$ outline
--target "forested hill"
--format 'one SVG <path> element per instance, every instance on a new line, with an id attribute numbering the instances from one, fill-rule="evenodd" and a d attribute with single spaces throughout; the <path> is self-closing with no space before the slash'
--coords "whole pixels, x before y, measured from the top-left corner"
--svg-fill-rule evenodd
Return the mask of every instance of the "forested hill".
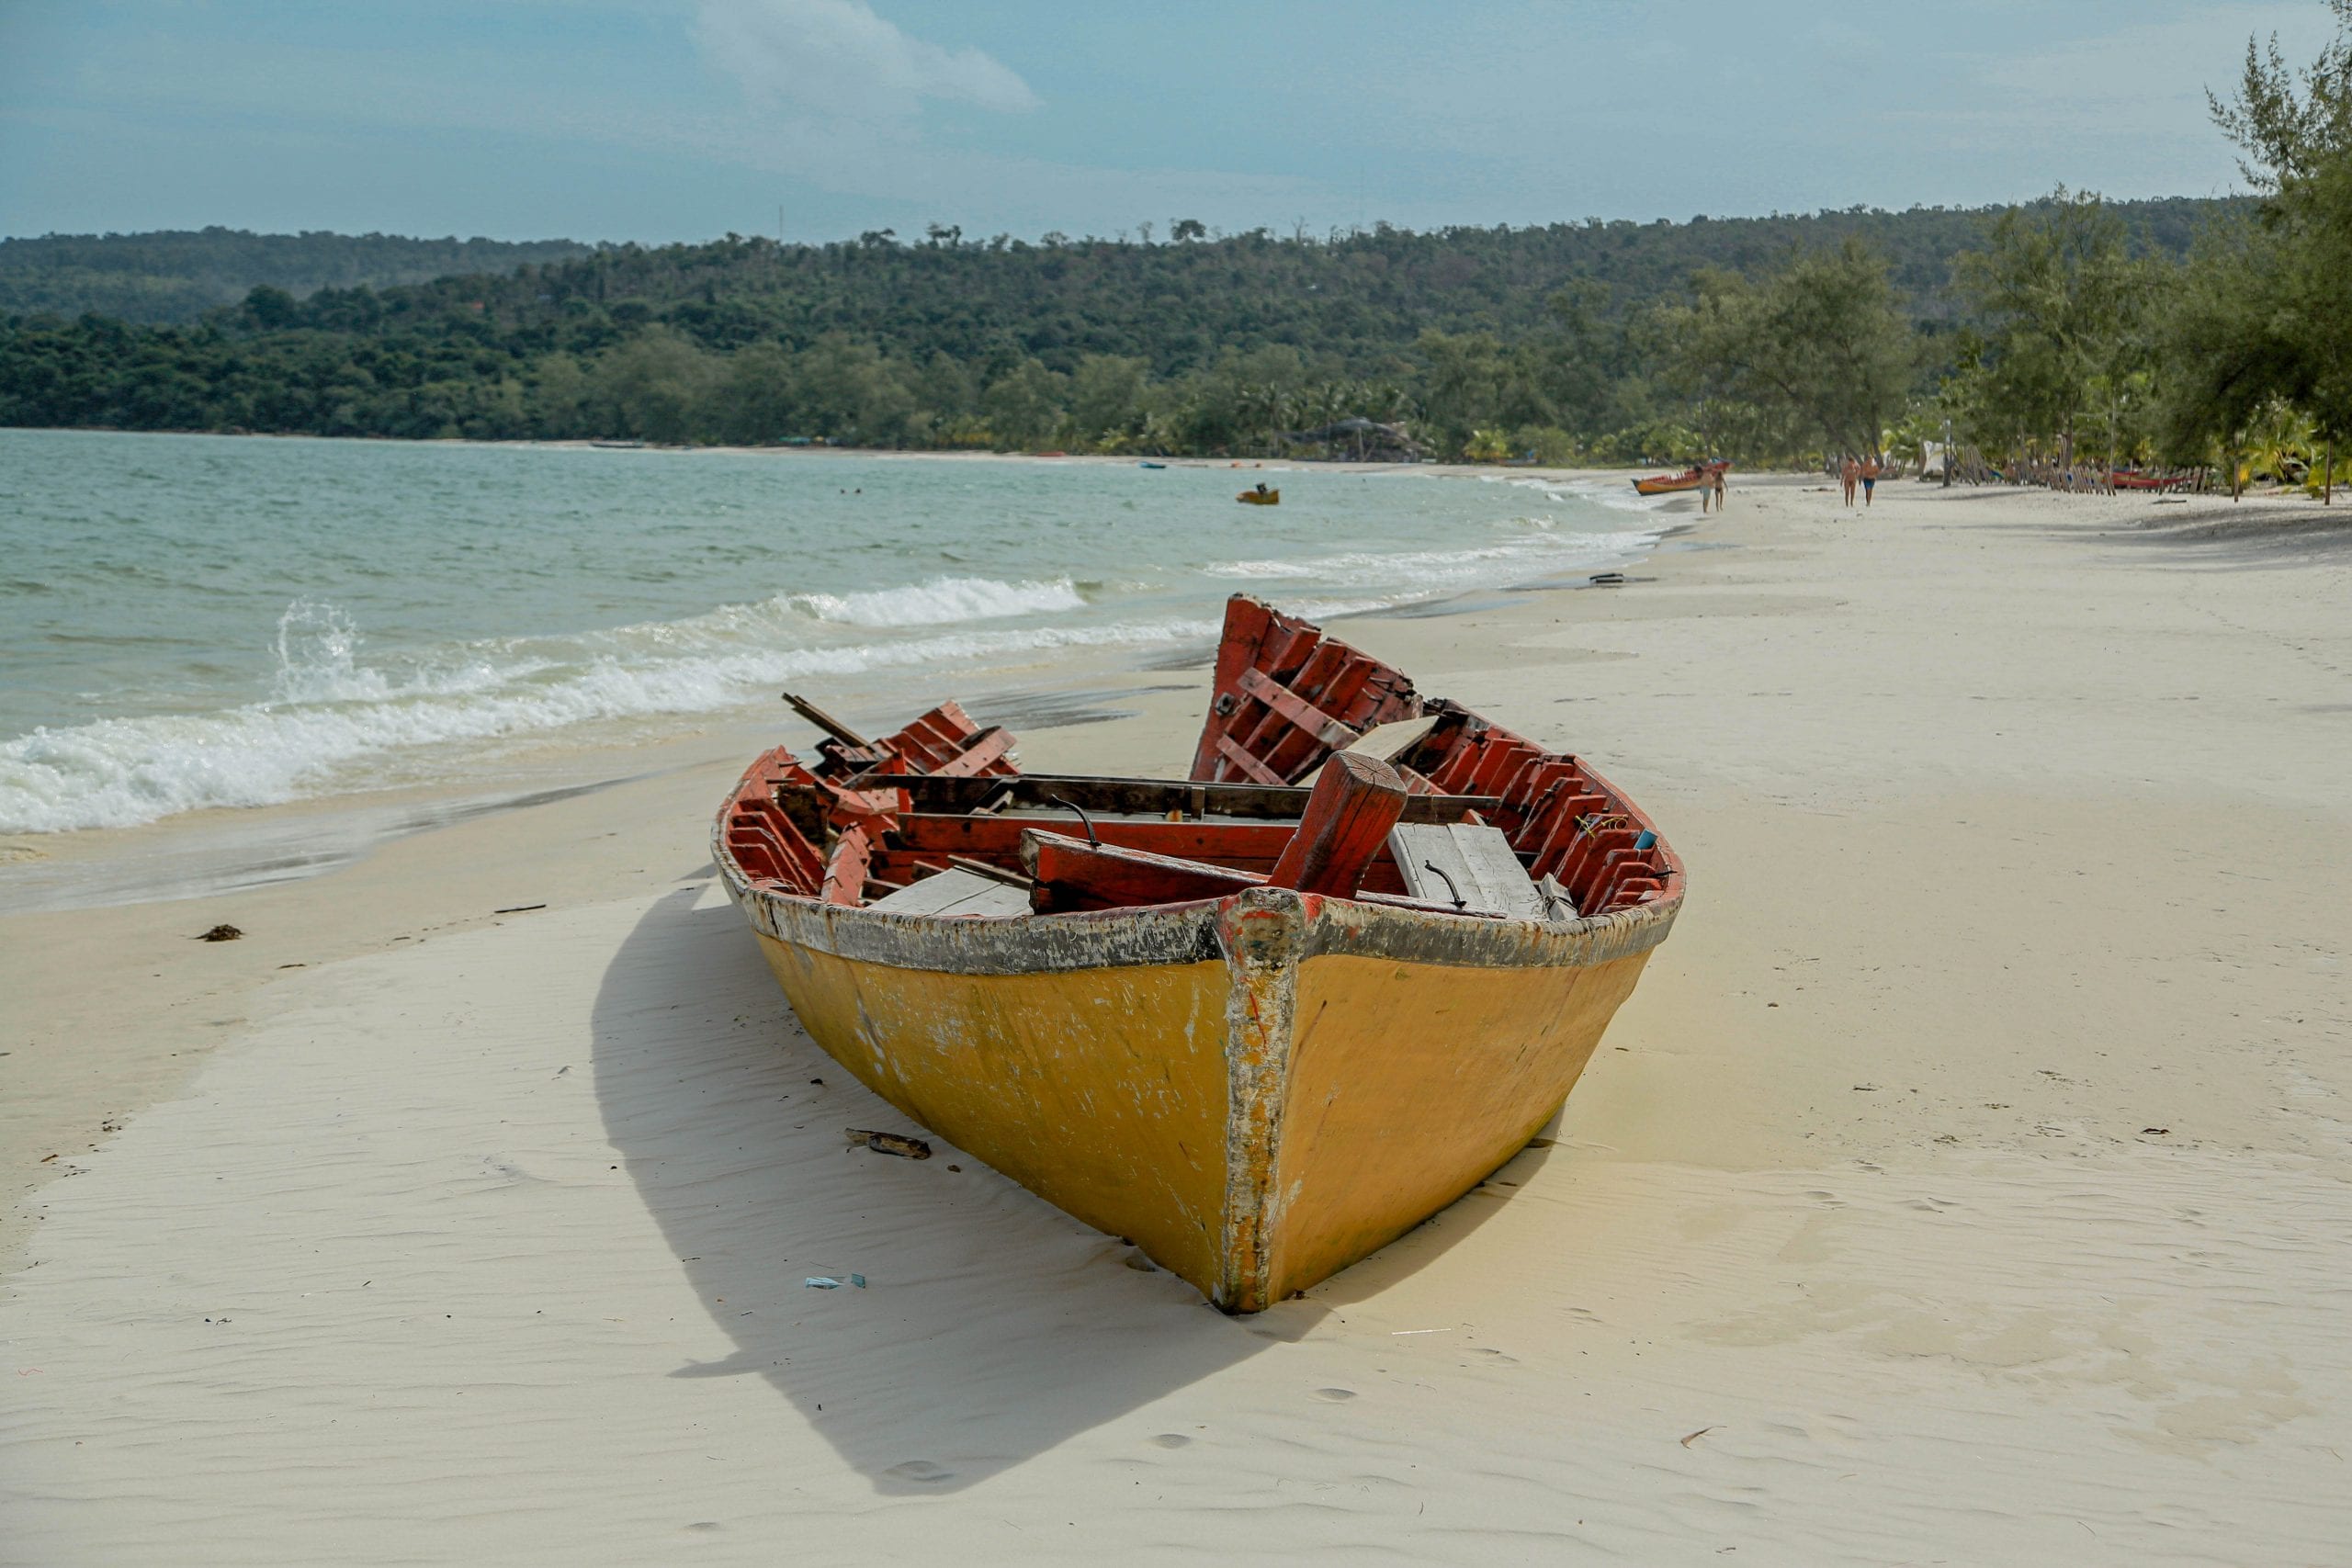
<path id="1" fill-rule="evenodd" d="M 989 374 L 1028 356 L 1065 372 L 1088 354 L 1139 357 L 1163 378 L 1204 366 L 1226 349 L 1286 344 L 1359 367 L 1409 348 L 1422 330 L 1490 332 L 1510 339 L 1545 327 L 1552 296 L 1580 281 L 1596 313 L 1611 317 L 1686 289 L 1694 270 L 1769 271 L 1792 253 L 1862 237 L 1889 257 L 1893 282 L 1922 323 L 1949 320 L 1953 255 L 1983 244 L 1989 210 L 1917 209 L 1747 219 L 1411 231 L 1385 227 L 1328 241 L 1279 237 L 1268 231 L 1156 244 L 1069 239 L 972 241 L 949 229 L 907 243 L 886 232 L 835 245 L 783 247 L 758 238 L 657 247 L 616 246 L 498 276 L 453 276 L 360 299 L 327 293 L 274 325 L 368 333 L 455 311 L 479 314 L 506 332 L 555 333 L 594 317 L 622 327 L 660 320 L 712 350 L 772 339 L 797 349 L 835 333 L 916 360 L 941 354 Z M 2176 198 L 2109 205 L 2145 251 L 2177 259 L 2217 202 Z"/>
<path id="2" fill-rule="evenodd" d="M 1222 237 L 1183 221 L 1159 239 L 971 239 L 945 227 L 808 247 L 735 236 L 701 245 L 619 246 L 403 286 L 325 286 L 302 297 L 288 266 L 190 323 L 142 324 L 0 301 L 0 424 L 391 436 L 600 437 L 752 443 L 817 439 L 865 446 L 1239 453 L 1358 416 L 1408 426 L 1421 450 L 1622 461 L 1661 451 L 1786 452 L 1822 437 L 1776 393 L 1713 384 L 1747 354 L 1695 346 L 1727 321 L 1796 333 L 1768 357 L 1825 365 L 1834 340 L 1871 338 L 1890 419 L 1911 392 L 1972 357 L 1971 333 L 2005 295 L 1958 288 L 2003 227 L 2055 237 L 2088 222 L 2120 265 L 2171 270 L 2228 203 L 2183 198 L 2088 206 L 2063 194 L 2017 209 L 1867 211 L 1752 219 L 1280 236 L 1262 230 Z M 1811 303 L 1785 309 L 1751 289 L 1787 277 Z M 280 241 L 214 232 L 225 259 L 248 239 L 261 256 Z M 416 243 L 304 235 L 298 247 Z M 2075 267 L 2054 237 L 2034 265 Z M 1876 413 L 1838 440 L 1876 441 Z"/>
<path id="3" fill-rule="evenodd" d="M 322 288 L 388 287 L 424 282 L 448 275 L 499 272 L 588 254 L 592 247 L 566 240 L 520 243 L 328 233 L 266 234 L 212 226 L 201 231 L 0 239 L 0 316 L 42 312 L 69 316 L 89 313 L 141 323 L 186 322 L 216 307 L 236 302 L 255 286 L 271 286 L 301 297 Z"/>

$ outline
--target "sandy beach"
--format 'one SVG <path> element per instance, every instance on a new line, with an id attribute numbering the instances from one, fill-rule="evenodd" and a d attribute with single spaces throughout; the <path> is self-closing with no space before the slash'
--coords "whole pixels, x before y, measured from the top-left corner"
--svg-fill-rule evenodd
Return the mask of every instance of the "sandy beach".
<path id="1" fill-rule="evenodd" d="M 229 896 L 0 916 L 0 1166 L 9 1179 L 1 1248 L 0 1562 L 38 1565 L 1088 1560 L 1548 1562 L 2316 1564 L 2351 1561 L 2352 1376 L 2344 1238 L 2352 1232 L 2352 536 L 2312 506 L 1885 486 L 1866 514 L 1806 479 L 1769 479 L 1666 542 L 1621 588 L 1481 592 L 1453 607 L 1337 622 L 1344 636 L 1532 739 L 1583 752 L 1656 816 L 1690 868 L 1689 907 L 1550 1135 L 1428 1225 L 1295 1302 L 1238 1320 L 950 1147 L 921 1165 L 842 1150 L 842 1127 L 899 1124 L 797 1027 L 707 862 L 708 813 L 754 748 L 804 731 L 719 723 L 653 750 L 562 759 L 558 797 L 408 830 L 323 874 Z M 1208 677 L 1111 649 L 1034 671 L 1038 688 L 1126 716 L 1026 733 L 1028 767 L 1182 774 Z M 56 858 L 161 854 L 204 823 L 182 819 L 46 845 Z M 854 1269 L 867 1289 L 806 1288 Z"/>

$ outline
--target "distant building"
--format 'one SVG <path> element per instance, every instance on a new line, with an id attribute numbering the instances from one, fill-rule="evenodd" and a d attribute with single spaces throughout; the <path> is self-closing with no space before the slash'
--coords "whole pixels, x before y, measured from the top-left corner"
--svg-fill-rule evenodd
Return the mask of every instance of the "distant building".
<path id="1" fill-rule="evenodd" d="M 1356 415 L 1314 430 L 1283 434 L 1282 440 L 1290 446 L 1317 448 L 1301 456 L 1314 456 L 1334 460 L 1412 462 L 1420 460 L 1424 450 L 1399 425 L 1379 423 Z"/>

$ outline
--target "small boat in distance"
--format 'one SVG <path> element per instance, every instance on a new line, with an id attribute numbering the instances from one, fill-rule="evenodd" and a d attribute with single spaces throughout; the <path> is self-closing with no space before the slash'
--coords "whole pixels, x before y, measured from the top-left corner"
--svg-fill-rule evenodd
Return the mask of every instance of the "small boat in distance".
<path id="1" fill-rule="evenodd" d="M 1279 488 L 1271 489 L 1261 483 L 1254 488 L 1237 493 L 1237 501 L 1246 504 L 1260 505 L 1278 505 L 1282 497 Z"/>
<path id="2" fill-rule="evenodd" d="M 1730 463 L 1724 459 L 1713 462 L 1694 464 L 1682 474 L 1636 478 L 1632 482 L 1638 494 L 1645 496 L 1667 494 L 1696 490 L 1713 484 L 1717 475 L 1727 472 Z"/>
<path id="3" fill-rule="evenodd" d="M 1168 466 L 1165 462 L 1146 460 L 1139 462 L 1138 467 L 1145 469 L 1165 469 Z"/>
<path id="4" fill-rule="evenodd" d="M 946 702 L 888 738 L 869 740 L 796 696 L 786 700 L 825 733 L 810 763 L 778 747 L 755 760 L 718 810 L 711 844 L 723 882 L 810 1038 L 897 1110 L 1090 1225 L 1125 1238 L 1227 1313 L 1254 1313 L 1317 1283 L 1420 1224 L 1516 1155 L 1560 1107 L 1682 904 L 1683 870 L 1646 817 L 1578 757 L 1541 748 L 1452 702 L 1422 696 L 1403 672 L 1251 598 L 1231 599 L 1189 780 L 1024 775 L 1007 734 Z"/>

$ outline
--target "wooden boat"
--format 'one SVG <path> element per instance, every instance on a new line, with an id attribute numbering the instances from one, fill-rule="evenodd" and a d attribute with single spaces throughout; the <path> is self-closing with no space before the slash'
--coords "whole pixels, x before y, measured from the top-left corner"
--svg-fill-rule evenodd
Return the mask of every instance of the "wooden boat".
<path id="1" fill-rule="evenodd" d="M 1280 503 L 1281 492 L 1278 488 L 1272 489 L 1257 488 L 1238 492 L 1236 497 L 1237 501 L 1246 504 L 1260 505 L 1275 505 Z"/>
<path id="2" fill-rule="evenodd" d="M 2193 482 L 2194 476 L 2186 474 L 2160 475 L 2133 470 L 2113 470 L 2109 476 L 2111 484 L 2117 489 L 2141 491 L 2165 491 L 2188 485 Z"/>
<path id="3" fill-rule="evenodd" d="M 1041 776 L 1019 773 L 1004 729 L 980 727 L 951 701 L 882 740 L 869 740 L 793 698 L 827 732 L 811 764 L 779 748 L 756 759 L 718 812 L 712 847 L 726 885 L 809 1035 L 891 1105 L 1086 1223 L 1127 1239 L 1228 1313 L 1251 1313 L 1316 1283 L 1416 1225 L 1517 1153 L 1560 1106 L 1682 903 L 1683 869 L 1640 810 L 1577 756 L 1546 750 L 1451 702 L 1422 696 L 1405 674 L 1249 597 L 1229 602 L 1207 716 L 1188 781 Z"/>
<path id="4" fill-rule="evenodd" d="M 1635 479 L 1632 481 L 1638 494 L 1650 496 L 1690 491 L 1712 485 L 1719 473 L 1728 472 L 1728 462 L 1696 464 L 1680 475 L 1665 475 Z"/>

